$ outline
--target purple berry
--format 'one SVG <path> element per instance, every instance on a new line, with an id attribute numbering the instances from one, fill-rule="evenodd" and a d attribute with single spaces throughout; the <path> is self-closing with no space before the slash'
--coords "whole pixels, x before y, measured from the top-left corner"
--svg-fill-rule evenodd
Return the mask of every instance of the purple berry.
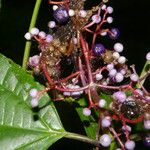
<path id="1" fill-rule="evenodd" d="M 29 32 L 27 32 L 24 36 L 26 40 L 31 40 L 32 36 L 33 35 Z"/>
<path id="2" fill-rule="evenodd" d="M 150 135 L 149 135 L 145 137 L 144 140 L 144 145 L 148 147 L 150 147 Z"/>
<path id="3" fill-rule="evenodd" d="M 106 101 L 104 99 L 100 99 L 98 103 L 98 105 L 101 109 L 102 108 L 106 106 Z"/>
<path id="4" fill-rule="evenodd" d="M 129 141 L 126 141 L 125 146 L 126 149 L 129 150 L 134 150 L 135 146 L 135 142 L 131 140 L 127 140 Z"/>
<path id="5" fill-rule="evenodd" d="M 68 20 L 69 16 L 67 11 L 64 7 L 60 6 L 61 7 L 57 7 L 59 8 L 55 10 L 53 15 L 56 20 L 61 23 L 66 22 Z"/>
<path id="6" fill-rule="evenodd" d="M 138 75 L 134 74 L 132 74 L 131 73 L 130 78 L 133 82 L 137 82 L 139 78 Z"/>
<path id="7" fill-rule="evenodd" d="M 150 130 L 150 120 L 144 120 L 144 128 L 148 130 Z"/>
<path id="8" fill-rule="evenodd" d="M 124 101 L 120 107 L 120 111 L 123 116 L 128 119 L 132 120 L 138 118 L 141 114 L 140 106 L 138 105 L 136 101 L 132 100 L 126 100 L 128 101 Z"/>
<path id="9" fill-rule="evenodd" d="M 37 67 L 39 65 L 40 57 L 41 56 L 35 55 L 31 57 L 30 56 L 28 63 L 29 65 L 33 67 Z"/>
<path id="10" fill-rule="evenodd" d="M 31 105 L 33 108 L 38 106 L 38 99 L 34 98 L 31 100 Z"/>
<path id="11" fill-rule="evenodd" d="M 114 99 L 117 100 L 122 103 L 123 102 L 127 99 L 125 98 L 127 98 L 125 93 L 121 91 L 118 91 L 114 93 L 113 96 Z"/>
<path id="12" fill-rule="evenodd" d="M 121 32 L 117 29 L 119 28 L 113 28 L 109 31 L 112 32 L 108 34 L 110 38 L 115 40 L 116 39 L 119 37 L 120 33 Z"/>
<path id="13" fill-rule="evenodd" d="M 130 126 L 126 125 L 127 126 L 122 126 L 122 129 L 125 133 L 126 131 L 126 130 L 130 132 L 132 131 L 130 130 L 132 130 Z"/>
<path id="14" fill-rule="evenodd" d="M 104 128 L 106 128 L 110 126 L 111 124 L 111 120 L 107 118 L 103 118 L 101 122 L 101 126 Z"/>
<path id="15" fill-rule="evenodd" d="M 33 98 L 37 97 L 38 93 L 38 90 L 34 88 L 29 91 L 29 95 Z"/>
<path id="16" fill-rule="evenodd" d="M 84 108 L 83 110 L 83 114 L 86 116 L 90 116 L 91 114 L 91 110 L 88 108 Z"/>
<path id="17" fill-rule="evenodd" d="M 46 37 L 45 41 L 49 43 L 53 41 L 53 36 L 49 34 L 46 36 Z"/>
<path id="18" fill-rule="evenodd" d="M 150 52 L 148 52 L 146 56 L 146 58 L 149 62 L 150 58 Z"/>
<path id="19" fill-rule="evenodd" d="M 111 138 L 108 134 L 104 134 L 100 137 L 100 141 L 99 139 L 101 145 L 104 147 L 108 147 L 111 143 L 112 139 Z"/>
<path id="20" fill-rule="evenodd" d="M 103 55 L 101 54 L 105 53 L 105 48 L 102 44 L 98 43 L 100 44 L 95 44 L 93 48 L 93 53 L 96 55 Z"/>
<path id="21" fill-rule="evenodd" d="M 115 78 L 116 82 L 118 82 L 118 83 L 123 81 L 124 80 L 124 76 L 120 73 L 118 73 L 120 72 L 116 73 Z"/>

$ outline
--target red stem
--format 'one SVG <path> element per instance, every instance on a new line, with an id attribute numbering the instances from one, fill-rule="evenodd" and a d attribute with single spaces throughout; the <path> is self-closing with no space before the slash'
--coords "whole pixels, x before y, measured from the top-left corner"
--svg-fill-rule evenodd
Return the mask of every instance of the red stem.
<path id="1" fill-rule="evenodd" d="M 129 87 L 130 85 L 129 84 L 120 86 L 112 86 L 106 85 L 96 84 L 95 86 L 106 89 L 111 89 L 116 90 L 125 89 Z"/>
<path id="2" fill-rule="evenodd" d="M 50 77 L 48 71 L 47 73 L 46 65 L 44 64 L 42 65 L 42 69 L 43 71 L 45 76 L 49 83 L 49 85 L 54 85 L 54 82 L 52 78 Z"/>
<path id="3" fill-rule="evenodd" d="M 49 0 L 48 4 L 53 4 L 60 5 L 69 3 L 69 0 L 62 1 L 60 2 Z"/>
<path id="4" fill-rule="evenodd" d="M 123 144 L 118 135 L 114 129 L 115 128 L 109 127 L 109 129 L 114 135 L 114 136 L 117 140 L 122 148 L 122 150 L 125 150 L 125 148 Z"/>
<path id="5" fill-rule="evenodd" d="M 87 84 L 85 80 L 84 70 L 83 69 L 81 59 L 79 56 L 78 61 L 80 73 L 80 78 L 83 86 L 86 86 Z"/>
<path id="6" fill-rule="evenodd" d="M 93 80 L 91 68 L 89 60 L 89 55 L 87 54 L 89 54 L 86 43 L 81 33 L 80 34 L 80 39 L 82 47 L 85 60 L 88 73 L 89 83 L 93 83 Z"/>
<path id="7" fill-rule="evenodd" d="M 88 97 L 89 105 L 89 109 L 95 106 L 95 105 L 92 100 L 91 96 L 91 92 L 89 88 L 88 93 Z"/>
<path id="8" fill-rule="evenodd" d="M 93 49 L 94 43 L 95 43 L 98 32 L 100 32 L 100 30 L 101 26 L 107 21 L 105 19 L 107 14 L 107 10 L 104 14 L 102 21 L 101 20 L 100 24 L 97 25 L 95 32 L 93 36 L 92 47 Z"/>
<path id="9" fill-rule="evenodd" d="M 125 133 L 127 141 L 129 140 L 129 132 L 127 128 L 126 122 L 125 121 L 121 121 L 123 122 L 123 125 L 125 129 Z"/>
<path id="10" fill-rule="evenodd" d="M 76 92 L 83 91 L 89 88 L 89 86 L 87 86 L 76 89 L 63 88 L 56 86 L 55 85 L 55 89 L 62 92 Z"/>

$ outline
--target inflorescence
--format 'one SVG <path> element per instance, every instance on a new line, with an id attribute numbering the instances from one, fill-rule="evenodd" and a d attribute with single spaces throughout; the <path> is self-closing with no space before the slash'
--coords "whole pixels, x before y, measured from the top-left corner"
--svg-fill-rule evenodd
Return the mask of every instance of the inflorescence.
<path id="1" fill-rule="evenodd" d="M 123 44 L 117 41 L 120 34 L 119 29 L 114 27 L 109 29 L 110 24 L 113 22 L 113 18 L 110 16 L 113 12 L 113 8 L 110 6 L 106 6 L 107 0 L 104 0 L 97 6 L 92 7 L 91 10 L 84 10 L 84 1 L 77 0 L 50 1 L 48 3 L 53 5 L 53 19 L 48 24 L 49 29 L 51 34 L 40 31 L 35 27 L 25 34 L 25 38 L 28 40 L 36 40 L 40 51 L 40 55 L 35 55 L 29 58 L 28 66 L 34 70 L 35 74 L 42 73 L 47 80 L 47 86 L 45 90 L 41 91 L 37 91 L 37 89 L 30 89 L 30 95 L 32 98 L 31 103 L 32 107 L 37 107 L 40 95 L 44 92 L 55 90 L 64 96 L 55 100 L 65 100 L 66 97 L 71 97 L 76 99 L 83 95 L 87 96 L 88 107 L 83 108 L 83 113 L 86 117 L 92 115 L 92 109 L 95 109 L 100 112 L 99 121 L 100 119 L 100 128 L 105 128 L 109 130 L 112 135 L 104 133 L 99 138 L 101 146 L 108 147 L 115 138 L 120 145 L 121 149 L 133 150 L 135 147 L 135 143 L 129 136 L 132 131 L 130 126 L 126 124 L 134 124 L 144 121 L 143 125 L 145 129 L 150 129 L 150 94 L 143 85 L 142 83 L 150 74 L 150 69 L 144 76 L 139 77 L 133 64 L 130 68 L 126 63 L 127 61 L 126 56 L 120 55 L 124 48 Z M 104 43 L 99 42 L 98 37 L 104 37 L 104 36 L 117 42 L 109 49 Z M 120 121 L 122 124 L 122 133 L 117 133 L 113 127 L 113 120 Z M 107 100 L 99 96 L 101 92 L 111 95 L 112 101 L 109 105 Z M 119 136 L 123 134 L 125 135 L 126 140 L 122 141 Z M 146 55 L 146 59 L 150 62 L 150 52 Z"/>

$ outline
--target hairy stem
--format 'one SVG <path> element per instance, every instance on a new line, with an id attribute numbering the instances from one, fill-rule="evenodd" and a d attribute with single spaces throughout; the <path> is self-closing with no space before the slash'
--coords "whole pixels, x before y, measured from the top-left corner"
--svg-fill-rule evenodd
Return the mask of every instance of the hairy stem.
<path id="1" fill-rule="evenodd" d="M 36 0 L 36 1 L 34 9 L 31 20 L 29 28 L 29 32 L 30 30 L 30 29 L 34 27 L 36 23 L 37 18 L 39 11 L 42 0 Z M 29 41 L 27 41 L 25 45 L 24 55 L 22 64 L 22 68 L 26 69 L 27 67 L 27 62 L 29 57 L 31 45 L 31 42 Z"/>
<path id="2" fill-rule="evenodd" d="M 65 136 L 66 138 L 73 139 L 84 142 L 91 144 L 97 147 L 99 147 L 99 145 L 100 145 L 98 140 L 95 140 L 82 135 L 74 133 L 67 132 L 67 134 Z"/>

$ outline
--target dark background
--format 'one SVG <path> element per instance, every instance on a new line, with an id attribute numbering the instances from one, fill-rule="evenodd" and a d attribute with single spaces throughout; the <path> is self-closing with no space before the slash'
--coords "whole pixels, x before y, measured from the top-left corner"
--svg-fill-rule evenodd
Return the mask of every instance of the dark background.
<path id="1" fill-rule="evenodd" d="M 142 69 L 145 59 L 145 54 L 149 51 L 150 47 L 149 37 L 150 33 L 150 7 L 149 9 L 150 4 L 150 0 L 111 0 L 110 4 L 111 3 L 114 9 L 114 13 L 113 14 L 114 18 L 114 22 L 112 26 L 118 27 L 120 29 L 121 33 L 120 37 L 118 41 L 123 43 L 125 48 L 124 53 L 130 62 L 130 64 L 138 64 L 137 68 L 139 71 Z M 20 64 L 22 63 L 22 60 L 25 42 L 24 35 L 28 30 L 29 25 L 32 13 L 34 6 L 35 0 L 2 0 L 2 8 L 0 12 L 0 52 L 12 59 L 16 62 Z M 47 0 L 43 0 L 38 19 L 37 26 L 39 28 L 42 30 L 47 30 L 47 23 L 51 17 L 50 8 L 47 4 Z M 88 5 L 90 5 L 99 0 L 89 0 Z"/>
<path id="2" fill-rule="evenodd" d="M 113 6 L 114 10 L 113 16 L 114 18 L 114 23 L 111 25 L 120 29 L 121 33 L 120 38 L 116 41 L 123 43 L 125 48 L 124 52 L 123 52 L 129 61 L 129 64 L 135 64 L 139 73 L 141 71 L 143 66 L 145 62 L 145 56 L 148 51 L 150 51 L 150 0 L 111 0 L 110 4 Z M 35 0 L 2 0 L 2 7 L 0 11 L 0 52 L 13 60 L 17 63 L 21 65 L 24 51 L 25 42 L 24 35 L 28 30 L 33 9 L 34 8 Z M 51 149 L 64 150 L 68 149 L 77 150 L 81 149 L 90 150 L 91 148 L 90 146 L 80 142 L 67 140 L 61 140 L 55 144 Z M 47 0 L 43 0 L 43 1 L 38 18 L 37 24 L 36 26 L 41 30 L 47 30 L 47 23 L 51 17 L 50 8 L 47 4 Z M 73 114 L 68 114 L 74 116 L 75 119 L 70 120 L 66 118 L 64 121 L 68 126 L 67 129 L 74 132 L 83 133 L 82 129 L 80 129 L 81 124 L 77 118 L 75 112 L 71 113 Z M 86 5 L 90 5 L 99 0 L 87 0 L 89 1 Z M 142 143 L 140 143 L 139 148 L 142 147 Z M 73 128 L 69 126 L 72 124 Z M 67 108 L 70 109 L 70 107 Z"/>

